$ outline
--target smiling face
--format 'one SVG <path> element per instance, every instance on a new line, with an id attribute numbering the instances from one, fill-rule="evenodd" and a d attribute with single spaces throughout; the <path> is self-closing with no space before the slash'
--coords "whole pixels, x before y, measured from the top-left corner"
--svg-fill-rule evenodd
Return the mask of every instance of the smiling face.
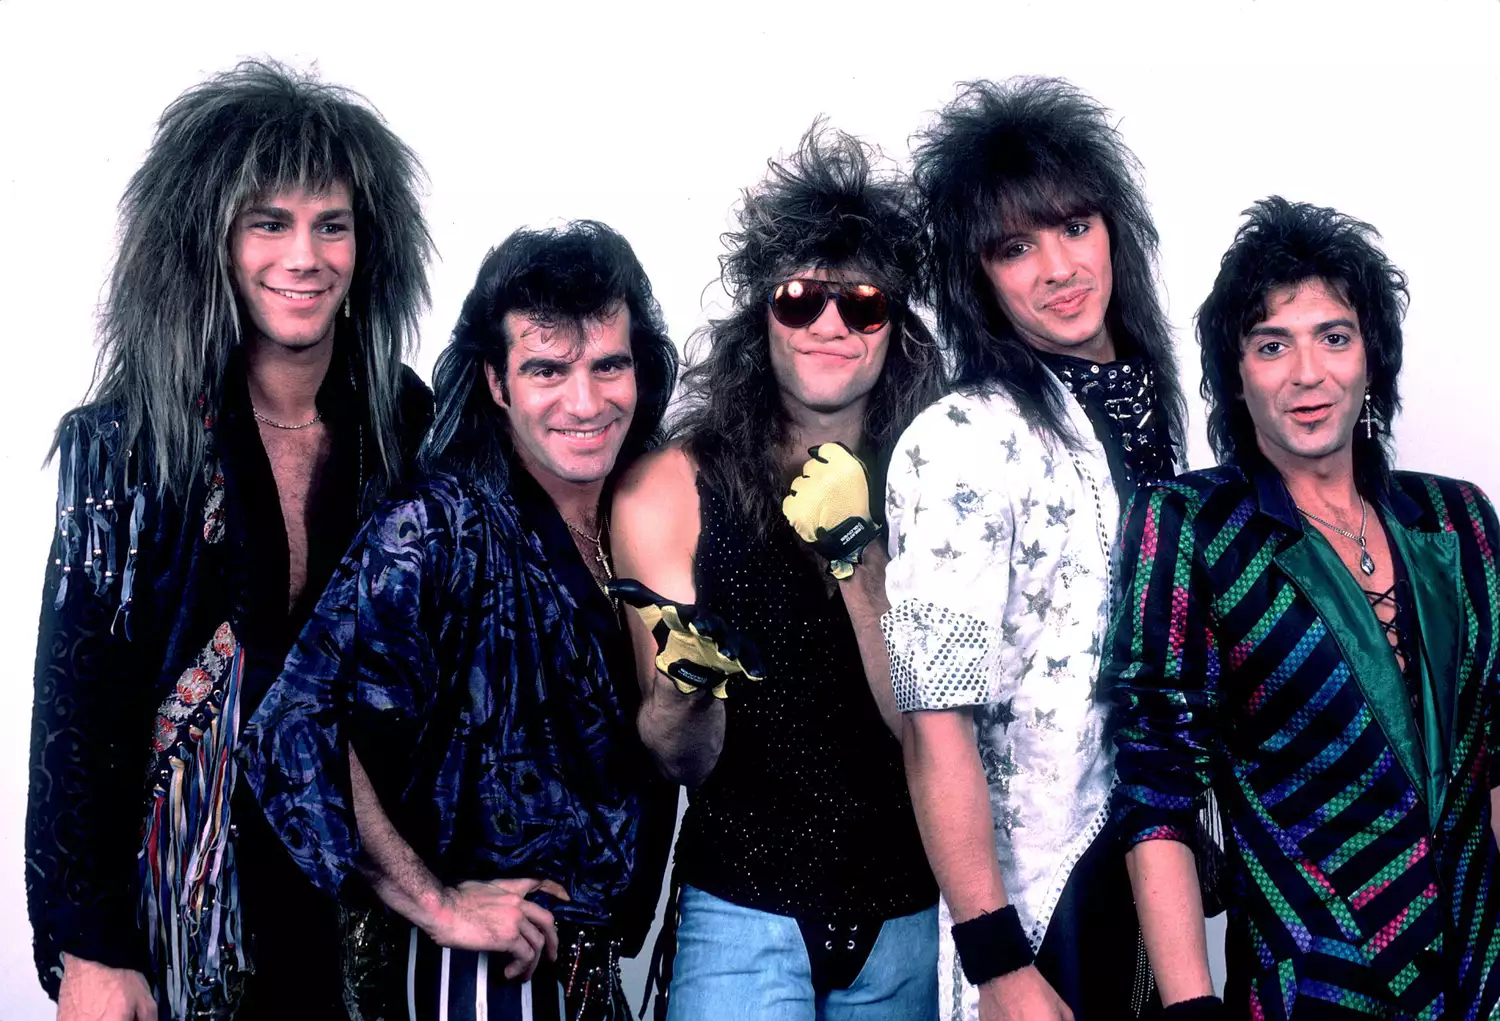
<path id="1" fill-rule="evenodd" d="M 823 414 L 839 411 L 866 400 L 880 377 L 886 355 L 891 328 L 889 321 L 872 333 L 861 333 L 846 326 L 834 300 L 829 300 L 816 320 L 804 327 L 790 328 L 780 323 L 766 307 L 771 367 L 784 401 Z M 790 278 L 815 279 L 854 283 L 863 282 L 859 273 L 813 269 L 786 275 Z"/>
<path id="2" fill-rule="evenodd" d="M 1241 342 L 1240 374 L 1243 396 L 1256 431 L 1259 450 L 1283 473 L 1334 457 L 1352 458 L 1352 439 L 1367 387 L 1365 349 L 1357 314 L 1337 289 L 1319 278 L 1273 288 L 1266 297 L 1267 318 L 1249 330 Z"/>
<path id="3" fill-rule="evenodd" d="M 613 468 L 632 421 L 638 396 L 630 344 L 630 314 L 622 306 L 603 319 L 584 321 L 582 332 L 567 326 L 545 327 L 516 312 L 506 314 L 503 324 L 509 347 L 503 380 L 493 365 L 485 365 L 492 398 L 506 411 L 513 448 L 524 466 L 545 485 L 547 475 L 575 485 L 603 481 Z"/>
<path id="4" fill-rule="evenodd" d="M 1070 218 L 1057 226 L 1027 228 L 1006 235 L 994 251 L 981 262 L 994 291 L 997 302 L 1018 335 L 1032 347 L 1045 352 L 1065 354 L 1100 362 L 1112 360 L 1116 355 L 1104 319 L 1113 292 L 1109 231 L 1100 214 Z"/>
<path id="5" fill-rule="evenodd" d="M 332 338 L 336 316 L 350 286 L 356 258 L 353 208 L 348 188 L 340 182 L 322 193 L 296 189 L 255 199 L 237 215 L 230 232 L 229 251 L 235 286 L 250 338 L 299 350 L 311 348 Z"/>

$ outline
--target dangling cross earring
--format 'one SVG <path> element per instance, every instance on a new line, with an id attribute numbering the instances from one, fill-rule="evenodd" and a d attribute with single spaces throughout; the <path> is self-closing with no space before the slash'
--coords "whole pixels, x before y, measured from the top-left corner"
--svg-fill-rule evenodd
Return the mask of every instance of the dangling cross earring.
<path id="1" fill-rule="evenodd" d="M 1368 390 L 1364 397 L 1364 413 L 1362 421 L 1366 428 L 1367 439 L 1372 438 L 1373 420 L 1371 412 L 1370 395 Z"/>
<path id="2" fill-rule="evenodd" d="M 347 295 L 343 307 L 343 314 L 346 319 L 351 317 L 350 301 Z"/>

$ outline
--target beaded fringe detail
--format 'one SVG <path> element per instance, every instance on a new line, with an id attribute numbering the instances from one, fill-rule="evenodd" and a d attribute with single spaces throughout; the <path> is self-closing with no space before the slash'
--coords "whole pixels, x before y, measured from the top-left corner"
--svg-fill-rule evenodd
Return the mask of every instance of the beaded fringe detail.
<path id="1" fill-rule="evenodd" d="M 87 428 L 77 415 L 63 427 L 59 445 L 61 467 L 58 506 L 57 566 L 60 575 L 54 606 L 63 607 L 70 584 L 90 584 L 98 598 L 118 600 L 113 628 L 127 638 L 139 539 L 147 496 L 138 478 L 131 480 L 131 452 L 120 450 L 120 423 L 114 420 L 98 428 Z M 129 506 L 128 528 L 122 537 L 120 513 Z"/>

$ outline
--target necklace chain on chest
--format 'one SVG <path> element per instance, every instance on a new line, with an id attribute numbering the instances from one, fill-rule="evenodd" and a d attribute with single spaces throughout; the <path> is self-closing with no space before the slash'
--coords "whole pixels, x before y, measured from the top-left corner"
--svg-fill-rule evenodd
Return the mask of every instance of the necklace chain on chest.
<path id="1" fill-rule="evenodd" d="M 307 429 L 321 421 L 321 411 L 317 411 L 309 421 L 298 424 L 288 424 L 276 421 L 262 414 L 252 405 L 252 414 L 256 420 L 266 425 L 279 430 L 292 431 Z"/>
<path id="2" fill-rule="evenodd" d="M 1374 575 L 1376 568 L 1376 564 L 1367 547 L 1366 530 L 1368 522 L 1368 506 L 1365 500 L 1361 497 L 1362 512 L 1360 529 L 1357 534 L 1343 528 L 1298 506 L 1298 510 L 1306 517 L 1357 543 L 1361 552 L 1359 562 L 1360 569 L 1368 576 Z"/>
<path id="3" fill-rule="evenodd" d="M 560 514 L 564 523 L 570 530 L 594 546 L 594 558 L 603 570 L 606 579 L 613 579 L 613 574 L 608 552 L 604 548 L 603 540 L 607 534 L 607 522 L 602 522 L 597 535 L 591 535 L 574 525 Z"/>

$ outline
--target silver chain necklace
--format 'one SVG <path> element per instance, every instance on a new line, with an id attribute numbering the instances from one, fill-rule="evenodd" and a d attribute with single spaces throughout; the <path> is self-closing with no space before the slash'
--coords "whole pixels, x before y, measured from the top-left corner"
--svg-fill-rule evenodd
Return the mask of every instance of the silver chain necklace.
<path id="1" fill-rule="evenodd" d="M 305 429 L 317 424 L 321 421 L 321 411 L 316 412 L 312 419 L 304 423 L 298 424 L 285 424 L 269 418 L 261 413 L 252 405 L 252 414 L 256 420 L 266 425 L 280 430 L 293 431 Z"/>
<path id="2" fill-rule="evenodd" d="M 1366 530 L 1368 519 L 1368 506 L 1361 495 L 1362 516 L 1360 530 L 1358 535 L 1346 530 L 1298 506 L 1298 510 L 1306 517 L 1357 543 L 1361 551 L 1359 563 L 1360 569 L 1367 575 L 1373 575 L 1376 569 L 1376 564 L 1367 549 Z"/>

